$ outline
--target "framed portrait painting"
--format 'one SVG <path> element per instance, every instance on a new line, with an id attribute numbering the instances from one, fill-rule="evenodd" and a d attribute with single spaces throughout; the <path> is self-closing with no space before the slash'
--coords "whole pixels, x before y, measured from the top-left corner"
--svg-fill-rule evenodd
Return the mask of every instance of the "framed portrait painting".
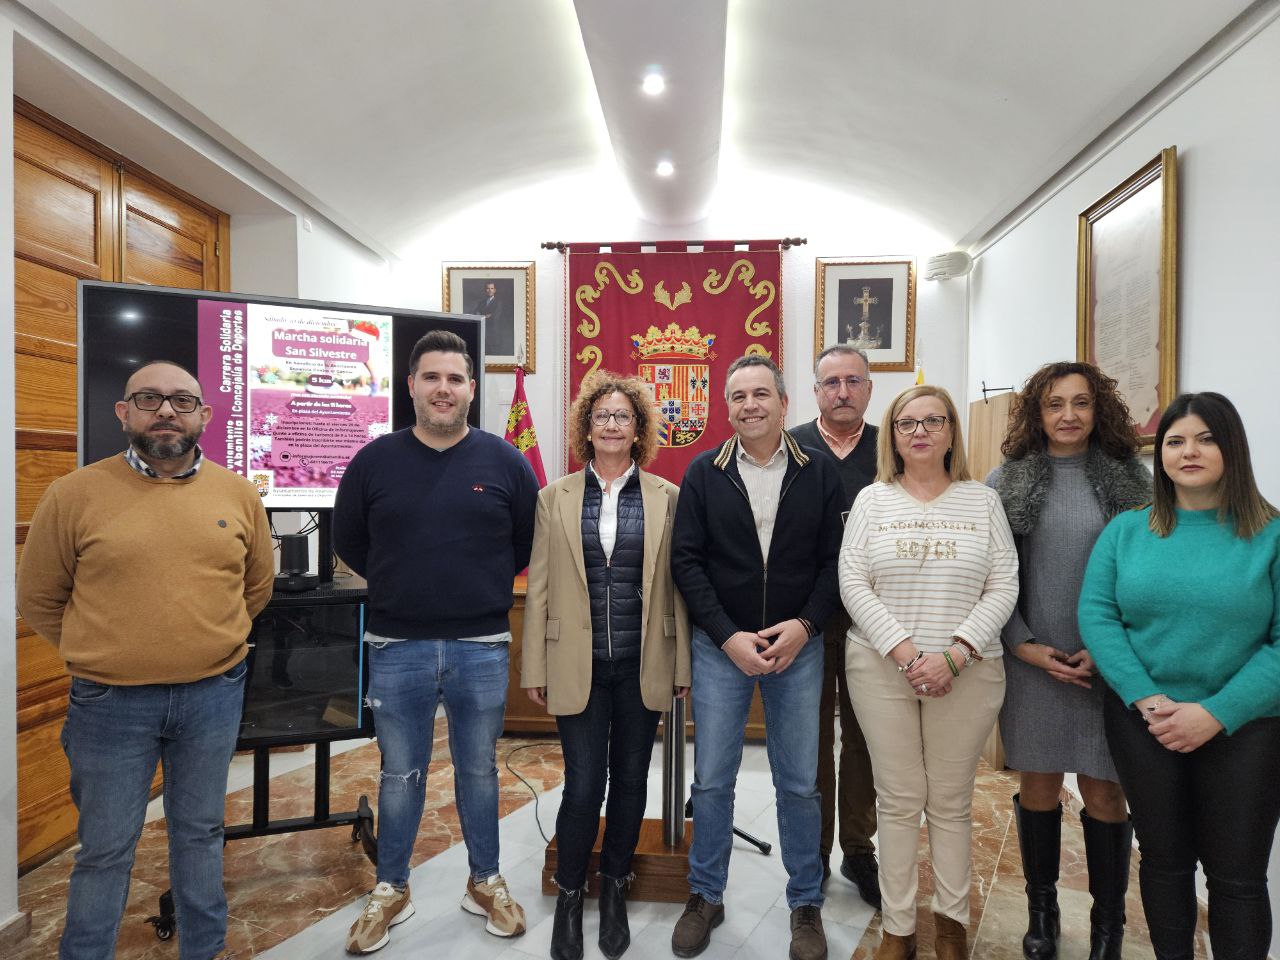
<path id="1" fill-rule="evenodd" d="M 1078 216 L 1077 359 L 1091 362 L 1115 379 L 1133 417 L 1142 444 L 1151 445 L 1164 408 L 1176 395 L 1177 320 L 1176 305 L 1177 263 L 1177 147 L 1169 147 Z"/>
<path id="2" fill-rule="evenodd" d="M 485 372 L 512 372 L 521 364 L 526 373 L 535 373 L 535 266 L 533 262 L 488 265 L 464 263 L 445 263 L 444 267 L 442 303 L 444 312 L 463 313 L 483 317 L 484 323 Z"/>
<path id="3" fill-rule="evenodd" d="M 909 258 L 876 257 L 864 259 L 817 258 L 816 264 L 814 358 L 826 347 L 838 343 L 846 343 L 864 350 L 868 355 L 871 371 L 913 371 L 915 362 L 915 320 L 916 280 L 914 259 Z"/>

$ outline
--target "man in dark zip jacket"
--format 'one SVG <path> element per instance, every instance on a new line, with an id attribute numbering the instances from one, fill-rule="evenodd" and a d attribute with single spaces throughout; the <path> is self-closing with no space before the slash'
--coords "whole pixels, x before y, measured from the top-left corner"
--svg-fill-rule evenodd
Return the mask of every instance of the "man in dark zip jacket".
<path id="1" fill-rule="evenodd" d="M 760 685 L 777 803 L 781 852 L 789 877 L 786 893 L 791 915 L 791 960 L 824 960 L 827 950 L 822 925 L 821 811 L 816 784 L 818 717 L 824 657 L 821 627 L 840 605 L 835 572 L 842 528 L 843 493 L 837 469 L 827 456 L 804 449 L 782 429 L 788 400 L 779 370 L 768 358 L 748 354 L 729 366 L 725 393 L 735 437 L 692 461 L 683 479 L 672 537 L 672 573 L 693 621 L 692 703 L 695 724 L 694 837 L 689 857 L 691 898 L 672 935 L 672 951 L 679 957 L 701 954 L 724 915 L 723 897 L 732 842 L 733 799 L 748 712 L 755 687 Z"/>

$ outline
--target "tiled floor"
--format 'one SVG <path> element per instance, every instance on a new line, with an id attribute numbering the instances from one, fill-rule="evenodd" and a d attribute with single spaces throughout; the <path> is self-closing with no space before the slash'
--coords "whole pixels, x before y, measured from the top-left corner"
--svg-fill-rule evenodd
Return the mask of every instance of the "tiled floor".
<path id="1" fill-rule="evenodd" d="M 526 960 L 548 956 L 553 899 L 541 895 L 540 880 L 544 844 L 528 790 L 505 768 L 504 757 L 541 792 L 537 816 L 546 835 L 553 831 L 561 780 L 559 749 L 556 741 L 505 739 L 500 743 L 502 870 L 527 913 L 529 929 L 525 936 L 504 942 L 484 932 L 482 921 L 458 909 L 467 870 L 452 800 L 452 774 L 443 719 L 439 721 L 428 783 L 427 807 L 413 860 L 414 918 L 395 928 L 391 944 L 377 955 L 384 958 L 441 957 L 450 960 Z M 227 945 L 237 956 L 281 960 L 346 957 L 342 942 L 373 879 L 372 868 L 344 828 L 230 842 L 226 852 L 226 875 L 231 921 Z M 746 748 L 734 819 L 739 826 L 775 844 L 772 856 L 763 856 L 741 841 L 735 841 L 724 923 L 713 934 L 707 960 L 779 960 L 786 956 L 789 933 L 772 789 L 763 748 Z M 1017 960 L 1025 921 L 1025 903 L 1010 801 L 1015 777 L 982 769 L 975 796 L 972 956 L 984 960 Z M 118 960 L 169 960 L 177 956 L 176 942 L 159 942 L 146 922 L 168 880 L 162 819 L 145 828 L 117 953 Z M 33 911 L 33 934 L 13 960 L 43 960 L 55 954 L 71 860 L 70 850 L 20 880 L 21 908 Z M 879 919 L 837 873 L 828 886 L 824 920 L 832 960 L 867 960 L 879 939 Z M 1064 828 L 1061 960 L 1081 960 L 1088 954 L 1088 898 L 1078 817 L 1069 809 Z M 668 960 L 671 934 L 682 905 L 633 903 L 629 909 L 633 941 L 628 960 Z M 376 746 L 369 743 L 333 758 L 332 810 L 353 809 L 360 793 L 375 793 L 378 765 Z M 272 790 L 272 817 L 295 816 L 309 813 L 311 772 L 306 766 L 276 776 Z M 1152 957 L 1137 897 L 1135 856 L 1125 957 L 1140 960 Z M 921 831 L 920 960 L 933 957 L 926 833 Z M 243 787 L 228 796 L 228 823 L 247 822 L 251 794 Z M 660 814 L 660 750 L 654 750 L 648 815 Z M 585 924 L 588 960 L 598 960 L 595 911 L 589 904 Z M 292 767 L 303 758 L 285 753 L 277 766 Z"/>

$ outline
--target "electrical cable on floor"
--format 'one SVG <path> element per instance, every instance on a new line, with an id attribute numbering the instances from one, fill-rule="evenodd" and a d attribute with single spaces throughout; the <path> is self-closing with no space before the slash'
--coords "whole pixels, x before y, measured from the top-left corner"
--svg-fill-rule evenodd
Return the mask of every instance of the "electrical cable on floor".
<path id="1" fill-rule="evenodd" d="M 516 747 L 508 751 L 504 759 L 504 764 L 507 770 L 523 783 L 530 792 L 534 800 L 534 816 L 540 833 L 544 841 L 549 845 L 550 841 L 542 827 L 539 812 L 539 794 L 532 784 L 519 773 L 512 768 L 510 761 L 512 756 L 522 750 L 545 746 L 545 742 L 533 742 Z"/>

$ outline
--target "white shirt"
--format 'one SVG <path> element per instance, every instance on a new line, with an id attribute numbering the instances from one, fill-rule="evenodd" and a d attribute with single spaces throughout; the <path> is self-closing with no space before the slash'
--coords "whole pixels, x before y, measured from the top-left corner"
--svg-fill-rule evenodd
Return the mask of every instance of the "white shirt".
<path id="1" fill-rule="evenodd" d="M 768 460 L 761 463 L 748 454 L 738 439 L 737 463 L 740 475 L 746 488 L 756 527 L 762 556 L 767 561 L 783 482 L 789 461 L 784 441 L 780 435 L 778 448 Z"/>
<path id="2" fill-rule="evenodd" d="M 616 542 L 618 500 L 620 493 L 636 470 L 634 460 L 622 476 L 610 482 L 603 480 L 596 471 L 593 460 L 591 466 L 591 473 L 596 479 L 600 487 L 602 495 L 598 525 L 598 530 L 600 542 L 607 559 L 611 559 L 612 552 Z"/>

